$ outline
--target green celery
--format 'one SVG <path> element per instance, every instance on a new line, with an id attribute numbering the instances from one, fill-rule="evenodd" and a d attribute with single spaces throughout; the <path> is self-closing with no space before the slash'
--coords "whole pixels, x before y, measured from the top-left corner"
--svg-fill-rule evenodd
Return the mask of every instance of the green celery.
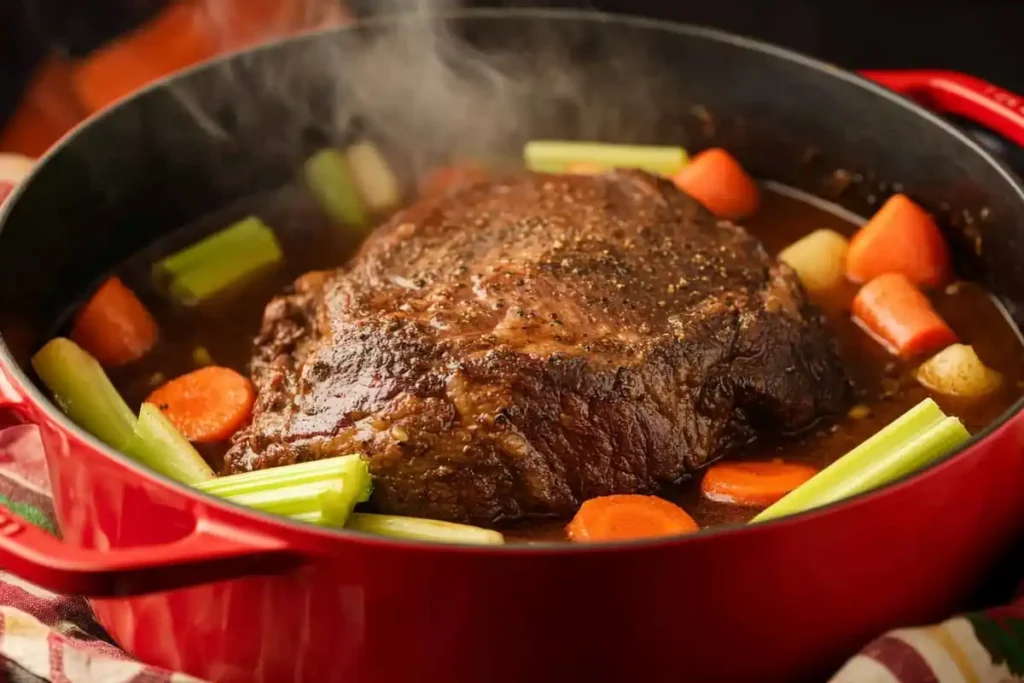
<path id="1" fill-rule="evenodd" d="M 504 536 L 498 531 L 472 526 L 429 519 L 391 515 L 353 512 L 348 518 L 344 528 L 369 534 L 402 539 L 432 542 L 478 545 L 499 545 L 504 543 Z M 295 520 L 322 526 L 333 526 L 325 522 L 319 510 L 291 516 Z"/>
<path id="2" fill-rule="evenodd" d="M 58 406 L 77 424 L 111 447 L 122 449 L 133 439 L 136 426 L 136 417 L 115 388 L 98 362 L 74 342 L 66 338 L 59 337 L 50 341 L 31 358 L 33 367 L 45 386 L 51 391 Z"/>
<path id="3" fill-rule="evenodd" d="M 905 475 L 918 470 L 961 445 L 970 438 L 970 434 L 958 419 L 946 416 L 932 399 L 926 399 L 899 418 L 753 518 L 754 523 L 805 511 L 885 485 Z"/>
<path id="4" fill-rule="evenodd" d="M 318 509 L 320 505 L 320 496 L 332 483 L 322 481 L 316 481 L 307 483 L 282 487 L 273 487 L 225 497 L 236 504 L 285 516 L 289 516 Z"/>
<path id="5" fill-rule="evenodd" d="M 346 471 L 325 490 L 320 494 L 321 512 L 321 517 L 324 523 L 330 526 L 340 527 L 345 525 L 346 521 L 352 513 L 357 503 L 367 501 L 372 491 L 372 481 L 367 463 L 360 459 L 358 467 L 354 466 Z"/>
<path id="6" fill-rule="evenodd" d="M 224 497 L 231 497 L 267 488 L 293 486 L 336 478 L 350 466 L 349 462 L 362 458 L 358 454 L 354 454 L 235 474 L 220 477 L 202 484 L 198 487 L 205 492 Z"/>
<path id="7" fill-rule="evenodd" d="M 283 256 L 280 246 L 272 230 L 257 217 L 249 217 L 153 264 L 153 277 L 157 287 L 165 289 L 180 303 L 190 304 L 203 301 L 242 281 L 251 275 L 281 261 Z"/>
<path id="8" fill-rule="evenodd" d="M 136 425 L 134 438 L 124 447 L 124 452 L 143 464 L 168 477 L 185 484 L 192 485 L 215 478 L 214 472 L 191 444 L 156 406 L 150 403 L 143 403 Z"/>
<path id="9" fill-rule="evenodd" d="M 484 545 L 497 545 L 505 543 L 503 535 L 499 531 L 435 520 L 391 515 L 360 513 L 354 513 L 349 517 L 346 527 L 352 530 L 389 537 L 423 541 Z"/>
<path id="10" fill-rule="evenodd" d="M 238 504 L 292 517 L 319 512 L 321 508 L 321 494 L 350 472 L 365 469 L 367 464 L 357 454 L 225 476 L 195 484 L 197 489 L 226 499 Z M 368 497 L 368 490 L 360 495 Z"/>
<path id="11" fill-rule="evenodd" d="M 199 368 L 214 365 L 214 361 L 209 351 L 203 346 L 198 346 L 193 351 L 193 362 Z"/>
<path id="12" fill-rule="evenodd" d="M 339 225 L 347 225 L 359 228 L 367 228 L 370 223 L 370 215 L 361 196 L 348 161 L 341 151 L 334 149 L 324 149 L 308 159 L 305 165 L 305 173 L 307 185 L 323 209 L 333 221 Z"/>
<path id="13" fill-rule="evenodd" d="M 637 168 L 659 175 L 673 174 L 681 169 L 688 161 L 688 155 L 682 147 L 622 145 L 588 142 L 542 140 L 528 142 L 524 149 L 524 157 L 527 168 L 536 172 L 559 173 L 565 172 L 568 166 L 574 164 L 591 164 L 601 167 Z"/>
<path id="14" fill-rule="evenodd" d="M 321 509 L 316 509 L 305 512 L 296 514 L 290 516 L 291 519 L 312 524 L 323 526 L 329 526 L 322 520 Z"/>

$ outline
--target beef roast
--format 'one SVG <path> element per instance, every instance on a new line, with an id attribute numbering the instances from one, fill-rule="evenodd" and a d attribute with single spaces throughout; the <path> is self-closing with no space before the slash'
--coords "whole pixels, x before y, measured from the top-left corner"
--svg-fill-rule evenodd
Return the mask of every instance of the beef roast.
<path id="1" fill-rule="evenodd" d="M 761 434 L 796 432 L 843 408 L 851 388 L 821 314 L 808 303 L 793 271 L 770 256 L 758 241 L 737 225 L 717 219 L 667 181 L 633 170 L 597 176 L 526 175 L 487 181 L 412 205 L 375 232 L 345 269 L 300 277 L 294 292 L 270 301 L 255 346 L 252 374 L 259 393 L 252 424 L 238 435 L 225 461 L 228 473 L 359 452 L 367 456 L 375 482 L 374 505 L 379 511 L 479 523 L 572 512 L 586 498 L 613 493 L 657 491 Z"/>

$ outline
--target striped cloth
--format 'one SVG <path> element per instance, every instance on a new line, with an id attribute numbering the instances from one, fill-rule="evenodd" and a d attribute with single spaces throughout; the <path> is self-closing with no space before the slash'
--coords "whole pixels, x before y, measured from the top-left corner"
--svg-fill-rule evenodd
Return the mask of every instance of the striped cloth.
<path id="1" fill-rule="evenodd" d="M 0 571 L 0 680 L 15 683 L 201 683 L 196 678 L 137 663 L 117 648 L 94 621 L 84 599 L 54 594 Z M 983 612 L 956 617 L 936 626 L 892 631 L 867 645 L 862 652 L 850 660 L 828 683 L 1007 683 L 1024 680 L 1024 596 L 1015 604 Z M 36 428 L 20 424 L 0 430 L 0 501 L 31 523 L 53 530 L 48 478 Z"/>

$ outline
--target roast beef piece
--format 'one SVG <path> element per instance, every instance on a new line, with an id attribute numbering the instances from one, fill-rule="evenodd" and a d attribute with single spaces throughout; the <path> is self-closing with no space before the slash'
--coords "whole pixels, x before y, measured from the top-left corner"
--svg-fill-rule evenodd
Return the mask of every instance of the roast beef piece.
<path id="1" fill-rule="evenodd" d="M 773 258 L 742 228 L 714 217 L 669 182 L 641 172 L 621 171 L 601 176 L 519 176 L 483 182 L 410 206 L 375 232 L 345 269 L 301 277 L 292 293 L 269 302 L 251 368 L 259 394 L 251 426 L 238 435 L 225 461 L 230 473 L 359 452 L 367 457 L 376 483 L 372 503 L 378 511 L 478 523 L 573 512 L 584 499 L 607 494 L 657 491 L 761 434 L 796 432 L 843 408 L 851 390 L 821 313 L 809 305 L 793 271 Z"/>

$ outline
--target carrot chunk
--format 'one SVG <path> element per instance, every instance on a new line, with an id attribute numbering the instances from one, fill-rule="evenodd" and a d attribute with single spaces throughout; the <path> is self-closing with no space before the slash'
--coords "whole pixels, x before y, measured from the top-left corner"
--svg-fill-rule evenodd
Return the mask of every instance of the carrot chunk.
<path id="1" fill-rule="evenodd" d="M 145 401 L 157 406 L 184 436 L 193 442 L 212 443 L 223 441 L 230 437 L 249 420 L 255 400 L 255 390 L 248 379 L 231 369 L 217 366 L 208 366 L 176 378 L 153 392 Z"/>
<path id="2" fill-rule="evenodd" d="M 727 462 L 714 465 L 708 468 L 702 480 L 701 489 L 704 496 L 712 501 L 751 507 L 767 507 L 814 476 L 818 472 L 815 468 L 801 464 L 776 461 Z"/>
<path id="3" fill-rule="evenodd" d="M 888 346 L 890 351 L 906 359 L 936 351 L 957 341 L 956 335 L 934 309 L 925 295 L 904 274 L 890 273 L 877 277 L 862 287 L 854 299 L 852 309 L 855 321 Z"/>
<path id="4" fill-rule="evenodd" d="M 105 366 L 112 367 L 124 365 L 140 358 L 152 348 L 158 336 L 158 328 L 150 313 L 132 291 L 115 276 L 108 279 L 94 294 L 79 312 L 72 329 L 71 336 L 73 340 Z"/>
<path id="5" fill-rule="evenodd" d="M 951 268 L 949 250 L 943 235 L 933 219 L 924 209 L 901 193 L 890 198 L 854 236 L 850 242 L 846 262 L 846 274 L 849 279 L 859 283 L 866 282 L 886 273 L 901 273 L 912 282 L 923 287 L 936 287 L 947 278 Z"/>
<path id="6" fill-rule="evenodd" d="M 160 78 L 213 56 L 217 53 L 217 44 L 210 25 L 205 19 L 205 8 L 200 3 L 189 0 L 178 0 L 169 4 L 153 18 L 138 28 L 101 47 L 75 66 L 72 76 L 75 91 L 89 112 L 94 112 Z"/>
<path id="7" fill-rule="evenodd" d="M 756 184 L 735 158 L 722 149 L 714 148 L 699 153 L 671 178 L 677 187 L 697 200 L 715 215 L 722 218 L 737 219 L 752 215 L 757 211 L 760 201 L 760 194 Z"/>
<path id="8" fill-rule="evenodd" d="M 637 495 L 611 495 L 586 500 L 566 529 L 569 539 L 576 542 L 599 542 L 685 534 L 699 531 L 699 526 L 684 510 L 668 501 L 655 496 Z"/>

